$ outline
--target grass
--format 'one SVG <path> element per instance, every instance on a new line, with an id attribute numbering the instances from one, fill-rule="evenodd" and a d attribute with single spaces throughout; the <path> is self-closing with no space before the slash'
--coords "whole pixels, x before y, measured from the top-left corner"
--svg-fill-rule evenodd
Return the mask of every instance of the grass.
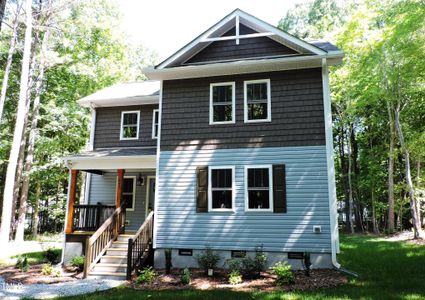
<path id="1" fill-rule="evenodd" d="M 137 290 L 121 287 L 107 291 L 81 296 L 62 298 L 63 299 L 84 299 L 88 300 L 109 299 L 176 299 L 218 299 L 222 300 L 233 299 L 279 300 L 288 299 L 391 299 L 425 299 L 425 246 L 409 244 L 402 242 L 389 242 L 372 236 L 344 235 L 341 238 L 341 253 L 338 260 L 344 268 L 355 271 L 360 274 L 359 278 L 350 278 L 348 284 L 337 288 L 306 292 L 293 292 L 289 293 L 281 292 L 269 293 L 261 292 L 247 293 L 224 290 L 204 291 L 195 290 L 153 291 Z"/>
<path id="2" fill-rule="evenodd" d="M 11 266 L 16 264 L 18 257 L 26 255 L 28 262 L 30 265 L 43 263 L 47 262 L 45 255 L 45 251 L 38 251 L 36 252 L 30 252 L 22 254 L 15 255 L 8 258 L 2 259 L 0 261 L 0 266 L 3 267 Z M 61 251 L 61 249 L 55 248 L 56 249 L 52 249 L 57 255 L 60 259 Z"/>

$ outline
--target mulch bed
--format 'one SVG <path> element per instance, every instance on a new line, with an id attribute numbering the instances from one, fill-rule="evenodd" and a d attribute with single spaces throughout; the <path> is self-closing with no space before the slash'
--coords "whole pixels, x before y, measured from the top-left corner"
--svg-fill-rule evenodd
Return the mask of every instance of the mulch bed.
<path id="1" fill-rule="evenodd" d="M 324 288 L 329 288 L 344 285 L 347 281 L 346 277 L 338 271 L 330 269 L 322 269 L 312 270 L 310 277 L 305 276 L 304 271 L 294 271 L 295 283 L 284 286 L 276 286 L 275 281 L 276 276 L 268 272 L 262 272 L 260 278 L 256 279 L 243 279 L 242 284 L 230 285 L 227 280 L 229 271 L 220 269 L 215 271 L 213 277 L 207 277 L 201 269 L 190 269 L 191 281 L 189 285 L 184 285 L 180 283 L 181 270 L 173 269 L 170 274 L 165 274 L 165 270 L 156 270 L 157 275 L 153 283 L 149 284 L 137 284 L 133 281 L 127 285 L 133 288 L 138 289 L 165 290 L 178 289 L 185 289 L 190 288 L 203 290 L 218 289 L 230 289 L 236 291 L 279 291 L 312 290 Z"/>
<path id="2" fill-rule="evenodd" d="M 13 266 L 11 266 L 0 268 L 0 276 L 4 279 L 6 283 L 11 284 L 50 284 L 56 283 L 65 282 L 75 281 L 82 278 L 82 274 L 73 269 L 69 269 L 63 270 L 61 276 L 57 277 L 46 275 L 41 274 L 43 264 L 35 264 L 30 266 L 27 272 L 24 272 L 17 268 Z"/>

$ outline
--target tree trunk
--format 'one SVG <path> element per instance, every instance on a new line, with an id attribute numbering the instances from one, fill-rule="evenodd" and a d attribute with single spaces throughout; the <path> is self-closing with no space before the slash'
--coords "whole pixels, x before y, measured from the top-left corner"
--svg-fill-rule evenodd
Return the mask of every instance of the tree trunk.
<path id="1" fill-rule="evenodd" d="M 395 225 L 394 214 L 394 173 L 394 149 L 395 135 L 394 124 L 393 111 L 392 107 L 387 100 L 387 106 L 389 123 L 390 131 L 389 150 L 388 169 L 388 219 L 387 224 L 389 233 L 393 233 Z"/>
<path id="2" fill-rule="evenodd" d="M 37 181 L 35 193 L 35 200 L 33 208 L 33 212 L 32 229 L 32 233 L 33 237 L 34 237 L 38 235 L 39 215 L 39 200 L 41 193 L 41 186 L 39 181 Z"/>
<path id="3" fill-rule="evenodd" d="M 4 19 L 6 4 L 7 0 L 0 0 L 0 30 L 1 32 L 2 24 Z"/>
<path id="4" fill-rule="evenodd" d="M 18 1 L 17 4 L 17 9 L 15 17 L 13 23 L 12 37 L 11 38 L 9 47 L 7 60 L 3 78 L 2 87 L 0 98 L 0 124 L 2 119 L 7 90 L 8 88 L 8 82 L 11 68 L 13 59 L 13 55 L 15 51 L 18 33 L 19 15 L 21 8 L 21 7 Z M 5 3 L 7 1 L 3 0 L 0 0 L 0 1 Z"/>
<path id="5" fill-rule="evenodd" d="M 349 204 L 348 208 L 349 222 L 349 231 L 350 233 L 354 233 L 354 228 L 352 220 L 353 212 L 353 200 L 352 179 L 352 163 L 351 146 L 351 142 L 349 136 L 348 138 L 348 148 L 347 146 L 348 152 L 348 174 Z M 351 128 L 350 126 L 350 130 L 351 132 Z"/>
<path id="6" fill-rule="evenodd" d="M 15 241 L 23 241 L 24 237 L 25 218 L 27 209 L 27 204 L 30 180 L 30 173 L 34 158 L 35 143 L 37 135 L 37 128 L 40 106 L 40 99 L 43 86 L 43 82 L 45 67 L 45 54 L 47 50 L 47 45 L 49 37 L 49 31 L 47 30 L 44 35 L 41 47 L 39 67 L 39 73 L 37 77 L 35 96 L 33 105 L 31 125 L 26 159 L 25 162 L 22 184 L 22 189 L 18 214 L 18 218 Z"/>
<path id="7" fill-rule="evenodd" d="M 25 37 L 20 84 L 20 91 L 17 112 L 16 122 L 14 130 L 13 140 L 8 163 L 3 200 L 3 209 L 1 226 L 0 231 L 0 244 L 8 242 L 9 239 L 13 197 L 13 192 L 19 154 L 20 142 L 21 142 L 24 128 L 25 113 L 27 96 L 31 51 L 32 29 L 32 9 L 30 0 L 25 0 L 26 24 Z"/>
<path id="8" fill-rule="evenodd" d="M 400 122 L 400 103 L 395 110 L 395 126 L 399 137 L 399 141 L 402 149 L 405 162 L 405 173 L 406 181 L 408 189 L 408 193 L 410 202 L 410 208 L 412 220 L 412 223 L 414 231 L 414 238 L 425 238 L 425 233 L 422 229 L 420 223 L 417 204 L 415 197 L 415 194 L 411 175 L 410 158 L 410 154 L 408 149 L 405 144 L 403 131 Z"/>
<path id="9" fill-rule="evenodd" d="M 372 207 L 372 222 L 373 230 L 374 234 L 380 234 L 379 227 L 377 223 L 376 217 L 375 200 L 375 196 L 374 185 L 372 185 L 371 195 Z"/>

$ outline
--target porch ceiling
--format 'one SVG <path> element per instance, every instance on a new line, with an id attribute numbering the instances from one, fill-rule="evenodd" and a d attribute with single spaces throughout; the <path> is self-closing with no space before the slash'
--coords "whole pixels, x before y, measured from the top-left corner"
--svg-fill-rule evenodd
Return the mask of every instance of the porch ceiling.
<path id="1" fill-rule="evenodd" d="M 74 156 L 64 157 L 65 164 L 69 169 L 84 170 L 105 170 L 103 171 L 122 169 L 156 169 L 156 147 L 151 148 L 133 148 L 125 149 L 121 148 L 97 149 L 90 151 L 83 152 Z"/>

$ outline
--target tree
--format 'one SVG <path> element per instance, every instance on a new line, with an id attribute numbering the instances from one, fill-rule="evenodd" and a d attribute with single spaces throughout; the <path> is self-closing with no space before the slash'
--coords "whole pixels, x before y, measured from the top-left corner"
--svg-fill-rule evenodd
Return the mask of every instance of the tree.
<path id="1" fill-rule="evenodd" d="M 7 169 L 3 199 L 2 220 L 0 230 L 0 242 L 7 242 L 9 239 L 11 214 L 12 210 L 13 192 L 19 153 L 20 144 L 23 135 L 24 129 L 25 109 L 27 97 L 27 91 L 28 85 L 31 50 L 32 30 L 32 4 L 30 0 L 25 0 L 26 26 L 25 34 L 24 51 L 22 62 L 22 67 L 20 84 L 19 101 L 12 145 Z"/>

